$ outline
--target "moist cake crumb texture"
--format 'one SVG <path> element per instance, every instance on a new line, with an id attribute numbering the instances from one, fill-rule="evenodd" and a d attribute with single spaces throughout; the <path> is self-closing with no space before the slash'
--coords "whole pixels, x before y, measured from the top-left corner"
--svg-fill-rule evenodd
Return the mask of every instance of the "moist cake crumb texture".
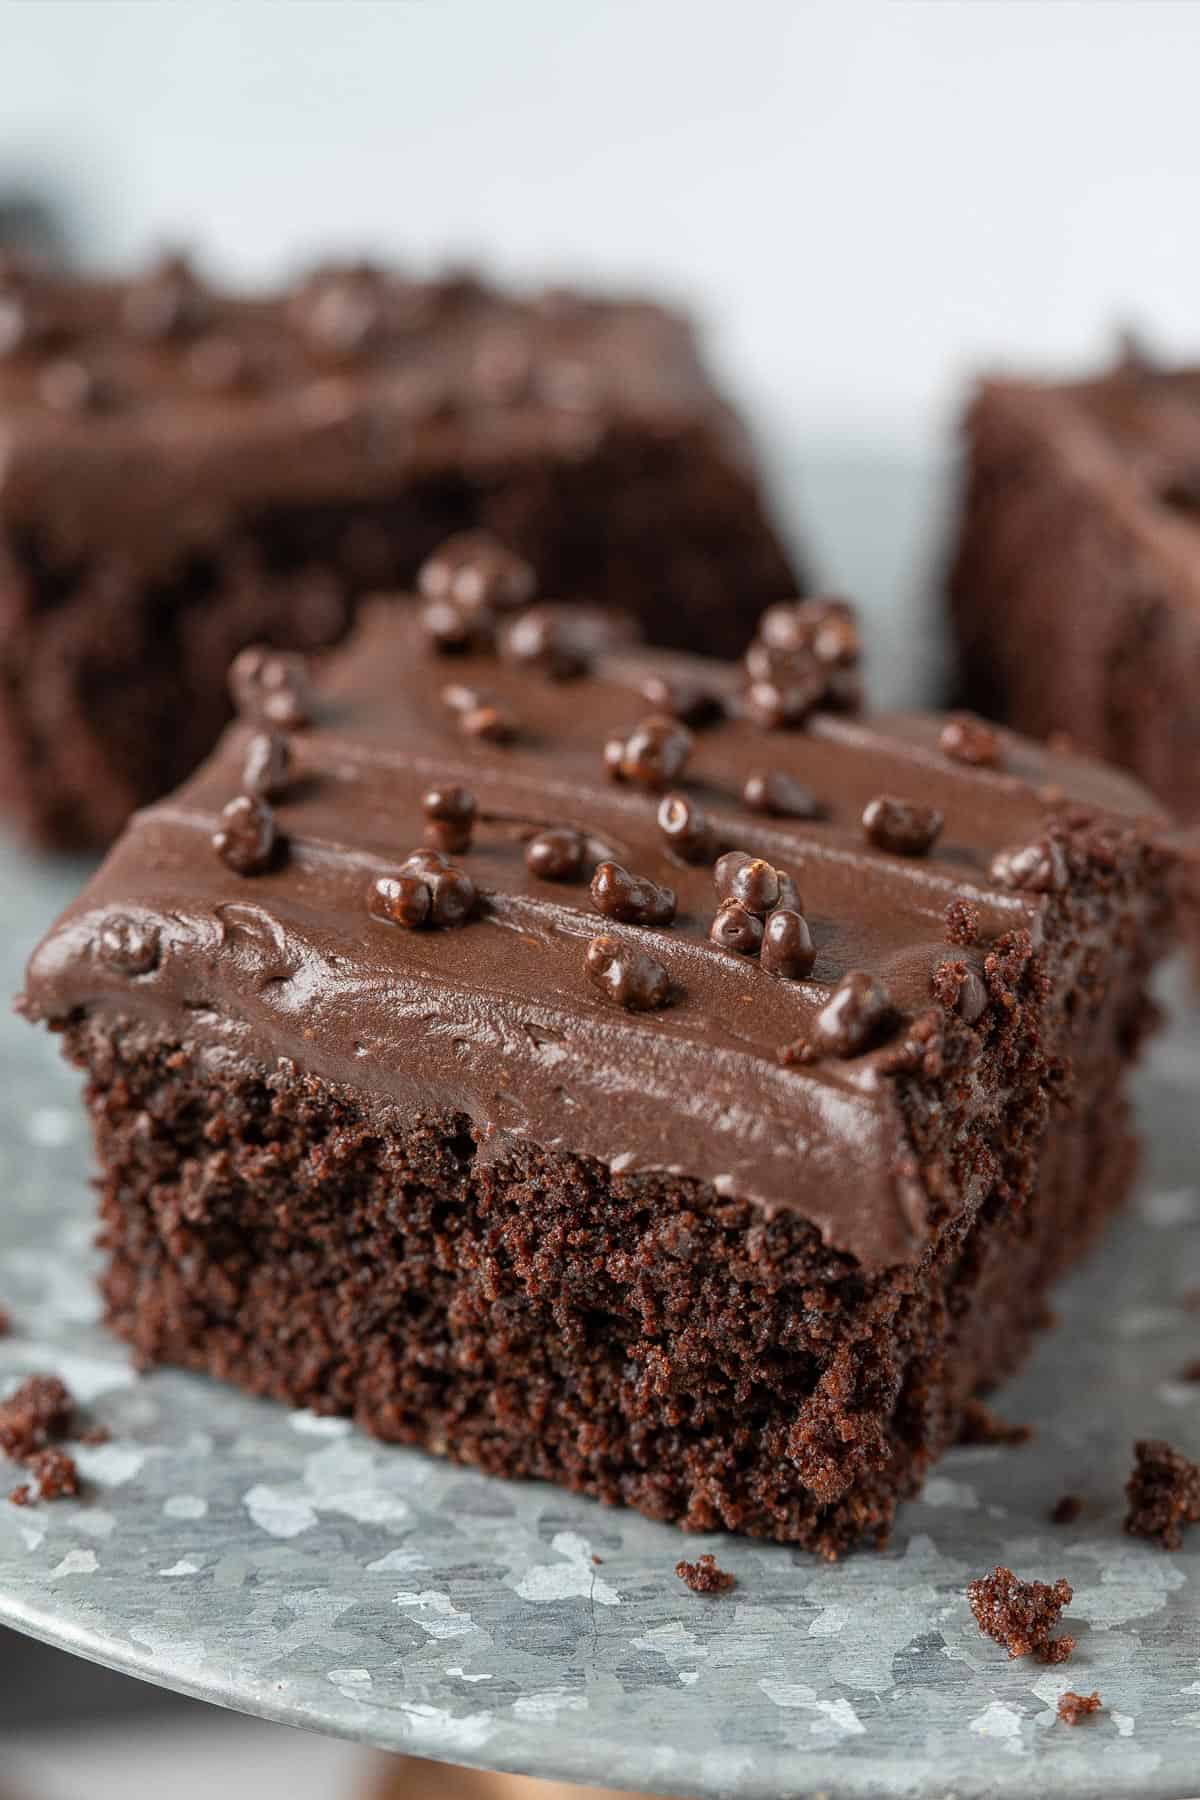
<path id="1" fill-rule="evenodd" d="M 22 1008 L 52 1026 L 81 1070 L 99 1158 L 107 1317 L 144 1364 L 178 1363 L 500 1474 L 541 1478 L 699 1530 L 733 1529 L 837 1555 L 863 1538 L 883 1542 L 896 1510 L 1044 1322 L 1046 1288 L 1086 1247 L 1127 1192 L 1136 1158 L 1123 1075 L 1153 1017 L 1145 986 L 1170 928 L 1173 870 L 1145 793 L 1126 779 L 998 731 L 988 760 L 945 748 L 943 718 L 863 713 L 858 633 L 845 602 L 808 601 L 770 607 L 742 667 L 636 648 L 585 606 L 557 638 L 533 581 L 478 538 L 441 550 L 419 576 L 426 608 L 370 608 L 352 642 L 313 674 L 255 655 L 238 666 L 239 717 L 210 761 L 170 799 L 144 811 L 32 958 Z M 266 797 L 243 780 L 264 767 L 263 729 L 283 733 Z M 505 719 L 504 732 L 463 730 L 464 709 Z M 1047 781 L 1068 797 L 1047 811 Z"/>
<path id="2" fill-rule="evenodd" d="M 54 1375 L 34 1375 L 26 1378 L 8 1398 L 0 1403 L 0 1454 L 23 1466 L 31 1479 L 10 1492 L 9 1500 L 18 1505 L 30 1505 L 37 1499 L 50 1500 L 78 1494 L 78 1472 L 73 1458 L 56 1445 L 55 1440 L 68 1435 L 75 1417 L 75 1403 L 64 1383 Z"/>
<path id="3" fill-rule="evenodd" d="M 967 1588 L 968 1602 L 981 1632 L 1008 1649 L 1010 1659 L 1033 1655 L 1040 1663 L 1057 1664 L 1067 1660 L 1075 1647 L 1075 1640 L 1068 1634 L 1052 1638 L 1064 1608 L 1072 1601 L 1072 1587 L 1063 1577 L 1050 1584 L 1019 1579 L 1005 1566 L 997 1566 L 989 1576 L 974 1579 Z"/>
<path id="4" fill-rule="evenodd" d="M 737 1578 L 731 1573 L 721 1568 L 711 1553 L 704 1553 L 694 1563 L 682 1559 L 676 1564 L 675 1573 L 694 1593 L 715 1594 L 732 1591 L 737 1585 Z"/>
<path id="5" fill-rule="evenodd" d="M 1060 1696 L 1057 1705 L 1057 1715 L 1062 1722 L 1073 1727 L 1079 1725 L 1086 1717 L 1101 1710 L 1102 1704 L 1098 1691 L 1093 1691 L 1090 1695 L 1084 1696 L 1068 1690 Z"/>
<path id="6" fill-rule="evenodd" d="M 1134 1467 L 1126 1486 L 1129 1507 L 1125 1520 L 1125 1530 L 1133 1535 L 1155 1540 L 1166 1550 L 1181 1548 L 1183 1527 L 1200 1521 L 1200 1466 L 1163 1440 L 1144 1440 L 1136 1443 Z"/>

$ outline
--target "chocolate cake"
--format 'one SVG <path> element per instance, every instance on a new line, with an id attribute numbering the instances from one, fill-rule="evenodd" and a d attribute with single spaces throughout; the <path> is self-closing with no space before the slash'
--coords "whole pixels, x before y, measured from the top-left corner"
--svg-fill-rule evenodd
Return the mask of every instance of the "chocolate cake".
<path id="1" fill-rule="evenodd" d="M 235 682 L 245 712 L 207 763 L 172 798 L 143 811 L 31 960 L 23 1004 L 83 1070 L 100 1163 L 107 1317 L 145 1364 L 178 1363 L 502 1474 L 542 1478 L 697 1529 L 730 1528 L 837 1554 L 866 1534 L 878 1538 L 958 1428 L 971 1397 L 1008 1373 L 1045 1317 L 1045 1293 L 1126 1194 L 1135 1155 L 1122 1079 L 1151 1016 L 1144 989 L 1169 924 L 1171 867 L 1144 792 L 1127 778 L 995 730 L 986 767 L 963 753 L 962 721 L 857 713 L 858 639 L 848 608 L 808 601 L 769 609 L 744 667 L 605 645 L 575 611 L 471 612 L 469 640 L 411 608 L 373 607 L 310 689 L 297 662 L 249 653 Z M 423 577 L 439 593 L 469 564 L 458 551 Z"/>
<path id="2" fill-rule="evenodd" d="M 1060 385 L 1007 379 L 982 382 L 966 418 L 964 501 L 950 585 L 950 611 L 957 639 L 963 696 L 972 707 L 1038 736 L 1066 732 L 1080 747 L 1132 770 L 1183 819 L 1200 821 L 1200 370 L 1162 370 L 1137 355 L 1126 355 L 1107 375 Z"/>
<path id="3" fill-rule="evenodd" d="M 419 561 L 451 531 L 487 526 L 538 563 L 549 593 L 627 608 L 652 640 L 738 655 L 763 605 L 794 592 L 796 578 L 767 520 L 741 428 L 704 373 L 687 320 L 656 306 L 556 292 L 515 300 L 464 276 L 421 282 L 362 266 L 323 269 L 288 292 L 256 299 L 213 292 L 178 258 L 125 282 L 54 277 L 10 252 L 0 260 L 0 811 L 45 845 L 107 845 L 132 811 L 183 779 L 211 747 L 229 715 L 224 677 L 232 655 L 254 640 L 306 651 L 341 638 L 364 591 L 410 583 Z"/>

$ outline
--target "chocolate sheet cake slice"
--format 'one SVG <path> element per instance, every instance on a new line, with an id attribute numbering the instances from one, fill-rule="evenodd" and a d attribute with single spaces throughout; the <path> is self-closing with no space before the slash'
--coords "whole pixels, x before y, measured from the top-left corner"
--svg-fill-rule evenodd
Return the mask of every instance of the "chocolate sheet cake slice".
<path id="1" fill-rule="evenodd" d="M 767 519 L 742 430 L 704 372 L 688 321 L 655 305 L 555 293 L 517 300 L 463 276 L 425 282 L 361 266 L 324 269 L 286 293 L 254 299 L 214 292 L 177 259 L 126 282 L 57 278 L 10 254 L 0 261 L 0 812 L 47 845 L 107 845 L 133 810 L 178 783 L 209 750 L 229 716 L 223 676 L 232 656 L 251 641 L 308 651 L 341 638 L 364 591 L 410 582 L 421 559 L 451 531 L 489 527 L 538 563 L 549 593 L 627 608 L 653 640 L 737 656 L 764 605 L 794 592 L 796 577 Z"/>
<path id="2" fill-rule="evenodd" d="M 32 957 L 23 1004 L 84 1071 L 100 1162 L 107 1317 L 145 1363 L 177 1363 L 510 1476 L 537 1476 L 695 1528 L 726 1527 L 835 1553 L 878 1534 L 956 1432 L 970 1398 L 1012 1368 L 1044 1314 L 1046 1288 L 1078 1255 L 1128 1189 L 1135 1154 L 1122 1078 L 1151 1016 L 1144 989 L 1169 924 L 1171 872 L 1145 795 L 1131 780 L 966 719 L 858 714 L 855 622 L 845 606 L 809 601 L 769 610 L 745 668 L 605 646 L 579 615 L 531 608 L 449 652 L 412 610 L 375 608 L 309 692 L 295 663 L 251 656 L 237 671 L 245 715 L 179 793 L 137 815 L 106 863 Z M 286 713 L 293 728 L 264 734 L 263 716 Z"/>
<path id="3" fill-rule="evenodd" d="M 968 704 L 1038 736 L 1066 732 L 1082 747 L 1133 771 L 1184 820 L 1200 820 L 1200 369 L 1163 369 L 1134 352 L 1096 378 L 1059 384 L 1001 378 L 980 383 L 966 418 L 964 499 L 950 584 L 950 611 L 959 646 L 962 689 Z"/>

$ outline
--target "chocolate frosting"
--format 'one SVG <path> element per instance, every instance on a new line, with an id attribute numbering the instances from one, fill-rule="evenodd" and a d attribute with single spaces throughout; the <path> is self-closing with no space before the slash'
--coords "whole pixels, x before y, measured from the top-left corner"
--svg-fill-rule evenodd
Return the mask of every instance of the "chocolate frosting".
<path id="1" fill-rule="evenodd" d="M 219 1060 L 247 1054 L 270 1068 L 279 1059 L 412 1108 L 458 1108 L 473 1120 L 484 1159 L 519 1135 L 601 1159 L 615 1173 L 673 1169 L 771 1211 L 797 1208 L 837 1248 L 872 1268 L 919 1258 L 929 1231 L 903 1180 L 906 1143 L 888 1044 L 858 1056 L 783 1067 L 780 1048 L 805 1035 L 842 975 L 859 969 L 881 978 L 902 1015 L 928 1012 L 933 972 L 950 957 L 945 908 L 961 897 L 977 906 L 982 941 L 1024 926 L 1037 939 L 1048 897 L 999 885 L 988 872 L 995 853 L 1036 840 L 1055 805 L 1072 802 L 1131 820 L 1152 810 L 1142 789 L 1125 777 L 997 731 L 998 768 L 976 768 L 942 753 L 936 717 L 815 715 L 804 730 L 768 731 L 738 715 L 698 729 L 685 767 L 672 785 L 702 805 L 721 843 L 759 855 L 794 877 L 817 950 L 810 978 L 787 981 L 708 939 L 717 903 L 711 861 L 691 864 L 670 851 L 656 821 L 659 793 L 609 776 L 602 749 L 654 710 L 641 691 L 652 677 L 733 698 L 740 676 L 725 665 L 621 649 L 578 680 L 555 680 L 482 652 L 451 658 L 434 653 L 411 610 L 377 607 L 321 674 L 318 718 L 291 736 L 291 781 L 274 808 L 287 855 L 264 874 L 239 876 L 210 844 L 220 810 L 239 792 L 251 723 L 233 725 L 210 761 L 172 798 L 137 815 L 111 856 L 31 958 L 25 1006 L 32 1016 L 56 1021 L 82 1007 L 146 1019 Z M 370 915 L 366 889 L 423 843 L 423 792 L 455 782 L 477 799 L 473 844 L 454 858 L 480 890 L 480 915 L 458 930 L 405 930 Z M 585 947 L 601 931 L 649 949 L 671 977 L 672 1004 L 641 1014 L 618 1009 L 586 977 Z M 656 929 L 602 918 L 589 898 L 589 873 L 604 858 L 676 891 L 675 922 Z M 935 806 L 944 824 L 928 855 L 893 855 L 867 842 L 860 815 L 880 793 Z M 524 845 L 538 828 L 567 825 L 587 834 L 580 879 L 553 883 L 529 872 Z M 785 771 L 816 796 L 822 818 L 767 818 L 742 804 L 748 776 Z M 517 735 L 503 746 L 466 735 L 442 689 L 451 682 L 479 688 L 514 716 Z"/>
<path id="2" fill-rule="evenodd" d="M 81 281 L 0 262 L 0 525 L 35 531 L 40 554 L 54 566 L 102 549 L 132 557 L 141 569 L 167 568 L 185 550 L 221 539 L 241 517 L 283 506 L 390 498 L 401 481 L 457 470 L 477 481 L 526 460 L 573 461 L 625 426 L 669 435 L 697 428 L 716 433 L 731 460 L 745 454 L 739 430 L 703 375 L 691 329 L 684 317 L 650 303 L 553 293 L 517 299 L 467 276 L 425 281 L 365 266 L 325 268 L 287 292 L 253 298 L 217 293 L 176 262 L 133 281 Z"/>

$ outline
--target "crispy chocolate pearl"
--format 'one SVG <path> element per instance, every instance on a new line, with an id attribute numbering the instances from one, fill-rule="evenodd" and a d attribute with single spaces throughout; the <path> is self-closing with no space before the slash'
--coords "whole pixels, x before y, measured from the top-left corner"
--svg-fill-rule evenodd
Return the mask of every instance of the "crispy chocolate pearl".
<path id="1" fill-rule="evenodd" d="M 853 1057 L 868 1049 L 881 1035 L 894 1016 L 892 1003 L 886 988 L 878 978 L 866 972 L 854 971 L 845 975 L 815 1019 L 812 1032 L 812 1044 L 816 1051 L 842 1058 Z"/>
<path id="2" fill-rule="evenodd" d="M 623 922 L 652 926 L 667 926 L 674 920 L 676 909 L 676 896 L 672 889 L 631 873 L 616 861 L 606 860 L 598 864 L 593 874 L 590 889 L 592 899 L 598 911 L 609 917 Z"/>
<path id="3" fill-rule="evenodd" d="M 642 696 L 658 713 L 670 716 L 693 728 L 700 728 L 716 722 L 724 716 L 725 708 L 719 695 L 701 686 L 668 679 L 659 675 L 651 675 L 642 682 L 641 689 Z"/>
<path id="4" fill-rule="evenodd" d="M 221 811 L 219 827 L 212 837 L 213 849 L 232 871 L 246 876 L 262 873 L 270 866 L 277 846 L 277 831 L 273 811 L 266 801 L 257 795 L 243 794 L 230 801 Z"/>
<path id="5" fill-rule="evenodd" d="M 514 716 L 505 709 L 493 704 L 488 704 L 463 714 L 461 720 L 461 729 L 464 734 L 497 744 L 510 743 L 517 734 L 518 727 Z"/>
<path id="6" fill-rule="evenodd" d="M 698 803 L 682 794 L 674 793 L 664 796 L 658 807 L 657 818 L 658 827 L 669 848 L 685 861 L 692 863 L 704 863 L 711 859 L 714 846 L 714 834 L 706 815 Z"/>
<path id="7" fill-rule="evenodd" d="M 614 778 L 656 788 L 665 787 L 680 774 L 691 751 L 693 740 L 690 732 L 673 718 L 655 715 L 640 721 L 626 739 L 612 738 L 605 747 L 605 763 Z"/>
<path id="8" fill-rule="evenodd" d="M 510 742 L 516 735 L 517 723 L 514 715 L 507 709 L 497 704 L 480 691 L 461 684 L 449 684 L 442 691 L 442 698 L 446 705 L 458 715 L 460 730 L 466 735 L 497 743 Z"/>
<path id="9" fill-rule="evenodd" d="M 160 951 L 160 928 L 153 922 L 125 914 L 117 914 L 107 918 L 97 934 L 96 947 L 100 960 L 119 972 L 132 976 L 148 974 L 158 965 Z"/>
<path id="10" fill-rule="evenodd" d="M 799 911 L 780 907 L 769 915 L 764 926 L 761 953 L 761 966 L 769 973 L 788 979 L 802 979 L 810 973 L 815 963 L 816 951 L 807 922 Z"/>
<path id="11" fill-rule="evenodd" d="M 965 947 L 978 942 L 980 927 L 980 916 L 978 908 L 973 902 L 960 898 L 949 902 L 945 911 L 945 939 L 949 944 Z"/>
<path id="12" fill-rule="evenodd" d="M 429 601 L 444 601 L 468 615 L 486 609 L 509 610 L 528 604 L 535 590 L 535 575 L 530 565 L 486 531 L 468 531 L 451 536 L 423 564 L 418 575 L 419 592 Z"/>
<path id="13" fill-rule="evenodd" d="M 767 608 L 759 620 L 757 637 L 743 658 L 748 682 L 744 703 L 752 719 L 769 729 L 801 725 L 818 706 L 852 708 L 860 702 L 860 687 L 857 669 L 861 645 L 852 609 L 845 602 L 812 600 L 796 603 L 780 603 Z"/>
<path id="14" fill-rule="evenodd" d="M 763 922 L 739 901 L 729 900 L 721 905 L 710 926 L 709 939 L 725 949 L 749 956 L 759 954 L 763 940 Z"/>
<path id="15" fill-rule="evenodd" d="M 942 813 L 932 806 L 886 795 L 874 797 L 867 805 L 862 817 L 864 831 L 869 841 L 878 848 L 894 854 L 909 856 L 923 855 L 931 848 L 941 831 L 943 823 Z"/>
<path id="16" fill-rule="evenodd" d="M 779 906 L 798 912 L 803 910 L 799 894 L 791 877 L 760 858 L 756 858 L 740 851 L 730 851 L 721 856 L 713 867 L 714 882 L 721 901 L 736 900 L 761 918 Z"/>
<path id="17" fill-rule="evenodd" d="M 458 785 L 428 789 L 421 799 L 426 821 L 426 841 L 436 849 L 453 854 L 465 851 L 470 847 L 477 811 L 475 796 L 467 789 Z"/>
<path id="18" fill-rule="evenodd" d="M 988 989 L 982 977 L 964 961 L 945 961 L 935 970 L 932 983 L 934 993 L 943 1005 L 953 1009 L 968 1025 L 976 1023 L 986 1011 L 989 1000 Z"/>
<path id="19" fill-rule="evenodd" d="M 983 721 L 968 713 L 958 713 L 951 716 L 943 726 L 940 736 L 940 747 L 945 754 L 955 760 L 972 766 L 993 768 L 999 766 L 1000 756 L 998 739 L 993 729 Z"/>
<path id="20" fill-rule="evenodd" d="M 501 654 L 511 661 L 536 670 L 554 680 L 569 680 L 584 674 L 588 667 L 588 658 L 581 644 L 577 628 L 564 609 L 546 606 L 528 608 L 501 634 Z"/>
<path id="21" fill-rule="evenodd" d="M 285 790 L 289 782 L 291 769 L 291 752 L 287 736 L 278 732 L 261 732 L 253 735 L 247 743 L 242 778 L 245 791 L 269 799 L 277 799 Z"/>
<path id="22" fill-rule="evenodd" d="M 234 705 L 241 716 L 267 725 L 298 729 L 310 723 L 313 715 L 313 702 L 306 658 L 299 653 L 274 651 L 262 646 L 250 646 L 236 656 L 230 668 L 229 683 Z"/>
<path id="23" fill-rule="evenodd" d="M 993 880 L 1012 889 L 1040 893 L 1063 891 L 1068 886 L 1070 877 L 1065 853 L 1060 842 L 1051 836 L 1038 841 L 998 853 L 993 859 L 990 872 Z"/>
<path id="24" fill-rule="evenodd" d="M 663 965 L 637 946 L 629 944 L 615 935 L 605 934 L 594 938 L 587 944 L 586 969 L 590 981 L 614 1003 L 630 1010 L 653 1010 L 667 1005 L 670 988 L 669 978 Z"/>
<path id="25" fill-rule="evenodd" d="M 820 808 L 815 796 L 800 782 L 785 771 L 765 770 L 751 772 L 743 787 L 743 802 L 749 810 L 770 816 L 812 819 L 819 816 Z"/>
<path id="26" fill-rule="evenodd" d="M 553 881 L 570 881 L 578 877 L 582 869 L 586 850 L 586 841 L 580 832 L 569 826 L 544 829 L 530 840 L 526 848 L 525 859 L 530 872 L 542 879 Z"/>
<path id="27" fill-rule="evenodd" d="M 816 665 L 795 671 L 787 681 L 763 678 L 752 681 L 746 692 L 746 707 L 751 718 L 766 729 L 777 729 L 802 723 L 816 708 L 825 687 L 824 677 Z"/>
<path id="28" fill-rule="evenodd" d="M 428 884 L 420 874 L 379 876 L 370 885 L 367 899 L 368 909 L 373 917 L 411 929 L 417 928 L 425 924 L 430 915 L 432 899 Z"/>

